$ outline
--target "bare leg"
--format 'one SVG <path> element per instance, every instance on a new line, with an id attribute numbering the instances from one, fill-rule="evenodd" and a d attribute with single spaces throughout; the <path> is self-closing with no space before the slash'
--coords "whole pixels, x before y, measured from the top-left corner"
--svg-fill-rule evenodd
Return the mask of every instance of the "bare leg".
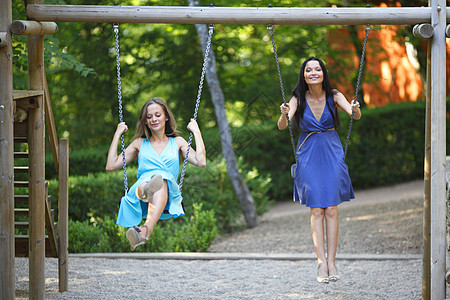
<path id="1" fill-rule="evenodd" d="M 337 206 L 332 206 L 325 209 L 326 230 L 327 250 L 327 257 L 328 271 L 330 276 L 338 274 L 335 265 L 335 259 L 337 248 L 337 241 L 339 228 L 338 223 L 338 210 Z"/>
<path id="2" fill-rule="evenodd" d="M 328 271 L 327 262 L 325 254 L 324 227 L 324 219 L 325 209 L 321 208 L 310 208 L 311 220 L 310 218 L 311 226 L 312 236 L 318 261 L 318 266 L 319 268 L 318 273 L 318 277 L 322 277 L 324 278 L 328 277 Z"/>
<path id="3" fill-rule="evenodd" d="M 168 186 L 166 180 L 164 180 L 162 188 L 157 191 L 153 194 L 153 198 L 148 207 L 148 212 L 146 220 L 144 224 L 147 226 L 147 230 L 141 230 L 140 234 L 142 238 L 147 238 L 152 234 L 153 229 L 160 217 L 163 212 L 168 200 Z"/>

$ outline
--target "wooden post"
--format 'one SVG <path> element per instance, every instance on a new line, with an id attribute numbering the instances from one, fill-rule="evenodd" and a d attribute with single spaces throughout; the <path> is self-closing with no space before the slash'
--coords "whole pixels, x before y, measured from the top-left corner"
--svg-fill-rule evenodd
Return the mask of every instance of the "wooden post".
<path id="1" fill-rule="evenodd" d="M 431 231 L 430 228 L 431 224 L 430 205 L 431 175 L 430 171 L 431 165 L 431 94 L 431 40 L 427 40 L 427 58 L 426 81 L 426 107 L 425 130 L 425 144 L 424 167 L 424 199 L 423 222 L 423 237 L 424 243 L 422 273 L 422 300 L 430 299 L 430 271 L 431 267 L 430 240 Z"/>
<path id="2" fill-rule="evenodd" d="M 14 192 L 13 183 L 14 179 L 13 162 L 13 100 L 12 45 L 11 34 L 8 28 L 12 20 L 12 1 L 8 0 L 0 0 L 0 30 L 3 47 L 0 47 L 0 271 L 0 299 L 15 299 L 15 246 L 14 223 Z"/>
<path id="3" fill-rule="evenodd" d="M 30 201 L 29 206 L 30 210 L 29 215 L 29 283 L 30 287 L 29 289 L 30 299 L 45 299 L 45 200 L 45 141 L 44 96 L 37 96 L 38 107 L 29 110 L 28 132 L 29 156 L 29 193 Z M 43 91 L 44 73 L 44 61 L 43 57 L 44 51 L 44 40 L 42 35 L 32 35 L 28 37 L 28 73 L 29 89 Z M 29 0 L 28 3 L 42 3 L 42 0 Z"/>
<path id="4" fill-rule="evenodd" d="M 30 3 L 27 7 L 27 17 L 32 20 L 41 21 L 66 22 L 139 23 L 202 24 L 268 24 L 279 25 L 283 24 L 326 25 L 360 25 L 364 24 L 381 25 L 413 25 L 419 23 L 430 23 L 431 7 L 375 7 L 371 8 L 341 7 L 337 8 L 329 7 L 275 7 L 271 8 L 265 7 L 198 7 L 176 6 L 111 6 L 89 5 L 35 5 Z"/>
<path id="5" fill-rule="evenodd" d="M 49 136 L 49 140 L 52 151 L 55 168 L 58 173 L 58 166 L 59 162 L 58 153 L 58 145 L 56 127 L 54 119 L 54 114 L 53 114 L 49 90 L 45 70 L 44 71 L 44 103 L 45 101 L 44 107 L 46 123 L 47 128 L 47 132 Z"/>
<path id="6" fill-rule="evenodd" d="M 68 192 L 69 182 L 68 184 L 69 174 L 69 139 L 60 139 L 59 142 L 59 182 L 59 191 L 58 196 L 59 200 L 58 207 L 58 217 L 59 237 L 58 241 L 59 255 L 58 265 L 59 273 L 59 291 L 63 292 L 68 290 L 68 220 L 69 216 L 68 211 L 69 205 Z"/>
<path id="7" fill-rule="evenodd" d="M 446 21 L 446 0 L 432 0 L 431 5 L 432 11 L 431 16 L 434 32 L 432 40 L 431 59 L 431 80 L 432 84 L 431 95 L 431 167 L 430 171 L 431 177 L 431 187 L 430 191 L 431 199 L 431 266 L 431 299 L 446 299 L 445 277 L 446 261 L 446 191 L 445 181 L 446 177 L 445 170 L 446 172 L 446 63 L 446 43 L 445 37 Z"/>

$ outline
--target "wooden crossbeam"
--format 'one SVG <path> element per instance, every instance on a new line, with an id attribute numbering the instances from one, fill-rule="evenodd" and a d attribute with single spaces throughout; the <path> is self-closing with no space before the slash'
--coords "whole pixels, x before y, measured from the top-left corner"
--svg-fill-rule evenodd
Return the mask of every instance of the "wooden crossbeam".
<path id="1" fill-rule="evenodd" d="M 44 91 L 42 90 L 13 90 L 13 100 L 17 100 L 21 99 L 30 98 L 38 96 L 42 96 L 44 95 Z"/>
<path id="2" fill-rule="evenodd" d="M 58 28 L 57 24 L 53 22 L 40 22 L 32 21 L 16 20 L 10 25 L 10 29 L 13 34 L 18 35 L 50 35 L 56 33 Z"/>
<path id="3" fill-rule="evenodd" d="M 424 23 L 431 23 L 432 7 L 378 7 L 370 8 L 340 7 L 336 8 L 298 7 L 279 7 L 275 8 L 247 7 L 207 7 L 153 6 L 111 6 L 89 5 L 55 5 L 31 4 L 27 7 L 27 18 L 39 21 L 65 22 L 128 23 L 162 23 L 185 24 L 290 24 L 317 25 L 362 25 L 366 24 L 381 25 L 402 25 Z M 447 20 L 450 20 L 450 14 L 447 12 Z"/>

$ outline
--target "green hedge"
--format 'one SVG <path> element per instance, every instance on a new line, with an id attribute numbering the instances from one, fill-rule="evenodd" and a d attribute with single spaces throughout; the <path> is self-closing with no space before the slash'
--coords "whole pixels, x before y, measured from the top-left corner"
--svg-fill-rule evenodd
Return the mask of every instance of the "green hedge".
<path id="1" fill-rule="evenodd" d="M 384 186 L 416 179 L 423 177 L 423 171 L 425 132 L 425 102 L 411 102 L 386 106 L 370 110 L 364 110 L 362 119 L 354 122 L 346 161 L 348 165 L 354 187 L 359 189 L 376 186 Z M 346 133 L 341 130 L 341 138 L 345 138 Z M 347 128 L 347 121 L 342 129 Z"/>
<path id="2" fill-rule="evenodd" d="M 69 169 L 70 175 L 86 175 L 91 173 L 104 172 L 105 170 L 107 155 L 109 149 L 109 145 L 105 145 L 103 146 L 99 146 L 95 148 L 86 150 L 78 150 L 69 152 Z M 53 157 L 51 153 L 47 153 L 45 157 L 46 173 L 46 178 L 50 179 L 57 178 L 57 174 L 54 166 Z M 133 162 L 132 165 L 136 166 L 136 162 Z"/>
<path id="3" fill-rule="evenodd" d="M 136 248 L 135 252 L 186 252 L 207 251 L 209 247 L 214 240 L 217 232 L 214 211 L 210 210 L 205 210 L 199 205 L 193 205 L 193 213 L 190 217 L 161 221 L 157 223 L 151 236 L 148 243 Z M 87 221 L 69 221 L 69 253 L 75 253 L 117 252 L 130 252 L 130 245 L 126 237 L 126 229 L 115 224 L 115 218 L 111 218 L 107 216 L 102 219 L 98 218 L 91 222 Z"/>
<path id="4" fill-rule="evenodd" d="M 226 164 L 222 157 L 215 161 L 208 161 L 207 165 L 203 170 L 188 164 L 185 180 L 183 184 L 183 197 L 185 205 L 187 209 L 186 213 L 189 213 L 189 208 L 200 202 L 206 210 L 214 210 L 218 223 L 218 227 L 220 231 L 232 231 L 234 226 L 242 226 L 242 209 L 233 187 L 227 171 Z M 261 174 L 254 166 L 250 166 L 244 163 L 243 159 L 239 159 L 238 162 L 239 171 L 244 181 L 247 185 L 253 197 L 257 214 L 260 215 L 267 211 L 268 205 L 272 202 L 269 197 L 268 192 L 271 183 L 270 174 Z"/>

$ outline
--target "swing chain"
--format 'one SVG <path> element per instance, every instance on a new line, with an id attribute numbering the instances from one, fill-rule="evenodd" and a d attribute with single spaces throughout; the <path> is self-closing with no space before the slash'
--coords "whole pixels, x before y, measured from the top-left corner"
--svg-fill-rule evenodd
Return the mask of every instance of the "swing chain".
<path id="1" fill-rule="evenodd" d="M 371 29 L 371 25 L 366 25 L 365 30 L 365 35 L 363 47 L 362 51 L 361 56 L 357 81 L 355 92 L 354 102 L 355 101 L 357 101 L 357 97 L 359 89 L 362 72 L 365 56 L 367 42 L 369 33 Z M 344 154 L 344 161 L 345 159 L 347 154 L 348 146 L 352 128 L 354 117 L 354 113 L 352 108 L 352 110 L 351 117 L 347 134 L 345 149 Z"/>
<path id="2" fill-rule="evenodd" d="M 202 69 L 201 77 L 198 89 L 198 92 L 196 102 L 193 119 L 197 120 L 198 111 L 200 103 L 201 97 L 204 81 L 209 54 L 211 46 L 211 40 L 214 28 L 213 24 L 208 25 L 208 36 L 207 43 L 205 48 L 204 59 Z M 183 184 L 186 169 L 189 153 L 191 146 L 193 138 L 193 134 L 194 133 L 190 132 L 188 144 L 180 178 L 179 187 L 180 192 L 181 192 Z"/>
<path id="3" fill-rule="evenodd" d="M 117 74 L 118 96 L 118 102 L 119 118 L 119 122 L 122 123 L 123 121 L 122 95 L 121 90 L 121 79 L 120 64 L 119 41 L 119 23 L 113 23 L 113 26 L 115 38 L 116 61 L 117 70 Z M 123 159 L 123 170 L 125 195 L 127 194 L 128 188 L 127 177 L 126 164 L 125 149 L 124 134 L 121 134 L 121 147 Z"/>
<path id="4" fill-rule="evenodd" d="M 285 95 L 282 78 L 276 47 L 273 32 L 273 24 L 268 24 L 267 28 L 269 32 L 272 42 L 273 49 L 276 62 L 277 70 L 280 84 L 281 92 L 283 100 L 284 105 L 286 106 L 286 102 Z M 297 164 L 297 159 L 296 150 L 293 132 L 290 120 L 289 121 L 289 116 L 290 115 L 286 114 L 286 119 L 287 119 L 290 136 L 292 146 L 295 160 Z"/>

